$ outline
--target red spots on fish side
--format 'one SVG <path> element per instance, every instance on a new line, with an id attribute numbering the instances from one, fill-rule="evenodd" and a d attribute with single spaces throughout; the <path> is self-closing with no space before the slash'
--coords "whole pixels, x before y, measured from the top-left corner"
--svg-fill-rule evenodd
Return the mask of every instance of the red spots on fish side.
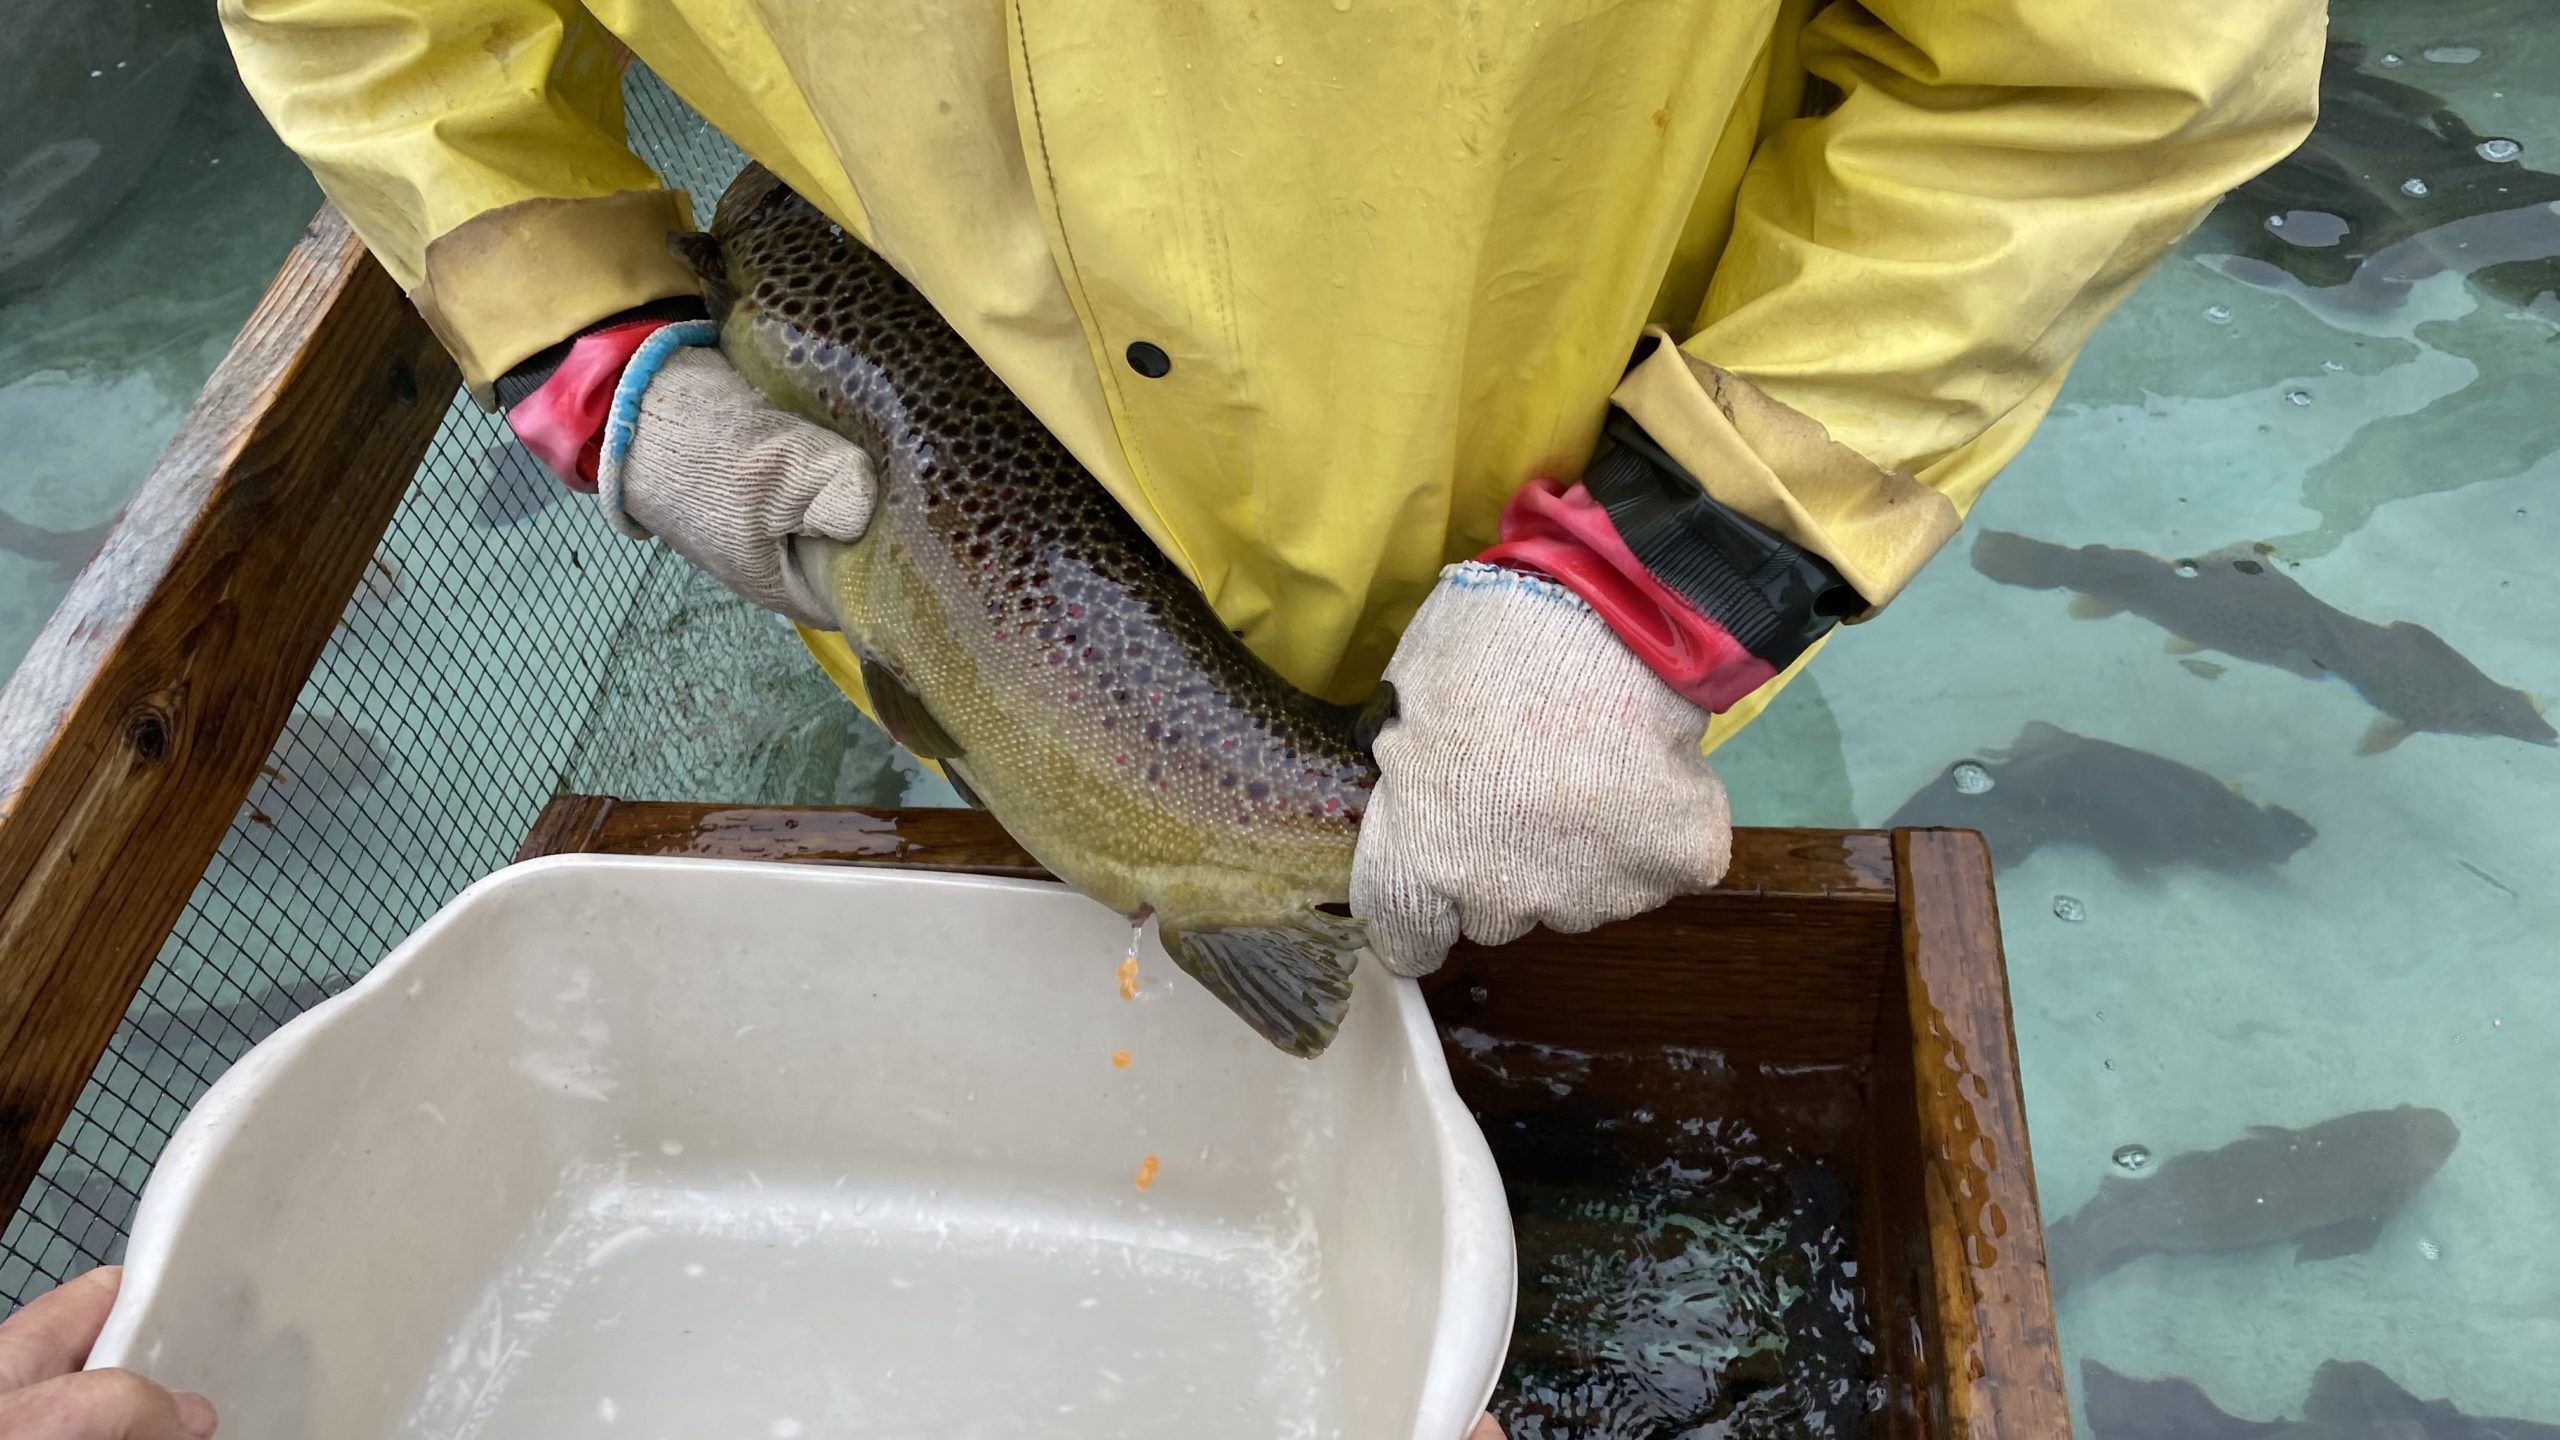
<path id="1" fill-rule="evenodd" d="M 1328 815 L 1337 814 L 1342 810 L 1342 803 L 1338 797 L 1327 797 L 1323 803 L 1323 813 Z"/>

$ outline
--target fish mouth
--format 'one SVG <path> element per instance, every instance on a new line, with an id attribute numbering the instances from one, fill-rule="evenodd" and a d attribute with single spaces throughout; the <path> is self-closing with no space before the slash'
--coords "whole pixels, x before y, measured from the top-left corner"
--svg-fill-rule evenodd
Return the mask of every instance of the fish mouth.
<path id="1" fill-rule="evenodd" d="M 817 613 L 837 618 L 836 629 L 841 629 L 841 619 L 834 603 L 835 579 L 840 561 L 853 546 L 827 537 L 799 534 L 788 537 L 784 559 L 785 580 L 797 597 Z"/>

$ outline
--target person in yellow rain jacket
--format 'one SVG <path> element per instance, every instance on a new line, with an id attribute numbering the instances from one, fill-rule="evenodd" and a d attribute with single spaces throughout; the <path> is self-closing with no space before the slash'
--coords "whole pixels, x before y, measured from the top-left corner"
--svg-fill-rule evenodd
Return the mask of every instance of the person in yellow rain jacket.
<path id="1" fill-rule="evenodd" d="M 624 388 L 640 419 L 615 468 L 625 514 L 748 596 L 802 622 L 818 658 L 854 689 L 846 648 L 782 558 L 793 533 L 857 536 L 870 509 L 870 456 L 767 406 L 709 349 L 636 378 L 620 367 L 640 334 L 700 303 L 666 238 L 695 217 L 623 143 L 617 39 L 717 128 L 904 272 L 1274 668 L 1338 701 L 1397 683 L 1350 887 L 1378 958 L 1403 974 L 1433 968 L 1454 940 L 1587 927 L 1714 883 L 1730 852 L 1726 798 L 1701 751 L 1751 717 L 1833 627 L 1890 603 L 2039 420 L 2090 331 L 2219 196 L 2291 150 L 2312 122 L 2324 11 L 2314 0 L 1646 0 L 1228 0 L 221 0 L 247 87 L 460 362 L 469 384 L 565 475 L 593 484 L 602 399 Z"/>

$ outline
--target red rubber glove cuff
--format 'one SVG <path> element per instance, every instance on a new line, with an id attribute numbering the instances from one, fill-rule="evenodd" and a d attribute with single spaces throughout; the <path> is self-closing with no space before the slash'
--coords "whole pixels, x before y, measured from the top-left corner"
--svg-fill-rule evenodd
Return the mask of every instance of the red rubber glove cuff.
<path id="1" fill-rule="evenodd" d="M 1520 488 L 1506 507 L 1500 522 L 1499 541 L 1476 557 L 1482 562 L 1542 574 L 1571 589 L 1600 615 L 1622 642 L 1673 690 L 1702 708 L 1719 714 L 1776 676 L 1776 667 L 1749 652 L 1723 628 L 1655 579 L 1619 536 L 1607 513 L 1579 484 L 1568 490 L 1560 481 L 1541 477 Z"/>
<path id="2" fill-rule="evenodd" d="M 578 338 L 551 376 L 507 411 L 507 421 L 522 444 L 572 489 L 584 493 L 596 492 L 602 439 L 616 387 L 629 360 L 647 338 L 670 321 L 650 319 L 609 327 Z"/>

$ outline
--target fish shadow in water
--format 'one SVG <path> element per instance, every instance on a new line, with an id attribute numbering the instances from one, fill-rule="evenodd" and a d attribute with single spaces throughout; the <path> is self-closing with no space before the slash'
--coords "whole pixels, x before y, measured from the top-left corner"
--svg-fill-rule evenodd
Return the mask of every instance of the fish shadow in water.
<path id="1" fill-rule="evenodd" d="M 2298 1263 L 2362 1253 L 2374 1244 L 2385 1225 L 2442 1167 L 2460 1142 L 2459 1126 L 2441 1110 L 2403 1105 L 2339 1116 L 2301 1130 L 2253 1125 L 2243 1138 L 2216 1149 L 2178 1153 L 2144 1177 L 2109 1176 L 2085 1206 L 2046 1227 L 2048 1263 L 2054 1299 L 2144 1256 L 2206 1254 L 2293 1243 Z"/>
<path id="2" fill-rule="evenodd" d="M 2377 625 L 2322 601 L 2254 551 L 2237 547 L 2174 562 L 2139 551 L 2098 545 L 2070 548 L 2007 532 L 1986 529 L 1977 534 L 1970 557 L 1975 570 L 2001 585 L 2072 592 L 2071 614 L 2095 620 L 2129 612 L 2168 631 L 2171 655 L 2209 650 L 2313 679 L 2340 678 L 2381 714 L 2357 748 L 2361 755 L 2390 750 L 2414 733 L 2506 737 L 2548 747 L 2560 741 L 2536 697 L 2493 680 L 2433 631 L 2406 620 Z"/>
<path id="3" fill-rule="evenodd" d="M 2421 1400 L 2372 1364 L 2334 1359 L 2321 1364 L 2311 1381 L 2300 1421 L 2248 1419 L 2225 1412 L 2192 1380 L 2173 1377 L 2141 1379 L 2126 1376 L 2093 1359 L 2081 1361 L 2080 1397 L 2095 1440 L 2256 1440 L 2281 1434 L 2299 1440 L 2560 1440 L 2560 1426 L 2528 1420 L 2467 1415 L 2446 1399 Z"/>
<path id="4" fill-rule="evenodd" d="M 1886 827 L 1943 827 L 1973 829 L 1983 834 L 1999 869 L 2008 871 L 2045 846 L 2072 845 L 2103 854 L 2121 878 L 2149 881 L 2171 866 L 2186 864 L 2227 874 L 2263 871 L 2285 863 L 2318 834 L 2309 822 L 2283 807 L 2256 804 L 2204 771 L 2147 751 L 2073 733 L 2041 720 L 2027 723 L 2010 749 L 1953 765 L 1910 797 L 1885 823 Z"/>
<path id="5" fill-rule="evenodd" d="M 2560 217 L 2548 207 L 2560 198 L 2560 177 L 2533 169 L 2513 157 L 2492 161 L 2481 148 L 2494 138 L 2475 131 L 2432 92 L 2363 70 L 2368 47 L 2342 38 L 2330 42 L 2320 78 L 2320 113 L 2313 131 L 2296 151 L 2238 189 L 2206 219 L 2194 244 L 2239 258 L 2242 279 L 2251 265 L 2279 270 L 2310 287 L 2338 290 L 2360 309 L 2379 310 L 2400 304 L 2413 283 L 2449 268 L 2464 271 L 2482 289 L 2513 305 L 2560 287 Z"/>

